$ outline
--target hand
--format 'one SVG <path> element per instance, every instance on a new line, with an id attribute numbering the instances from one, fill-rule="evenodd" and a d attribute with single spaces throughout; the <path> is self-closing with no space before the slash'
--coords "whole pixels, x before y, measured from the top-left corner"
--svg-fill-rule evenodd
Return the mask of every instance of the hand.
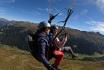
<path id="1" fill-rule="evenodd" d="M 68 33 L 65 33 L 65 37 L 67 37 Z"/>

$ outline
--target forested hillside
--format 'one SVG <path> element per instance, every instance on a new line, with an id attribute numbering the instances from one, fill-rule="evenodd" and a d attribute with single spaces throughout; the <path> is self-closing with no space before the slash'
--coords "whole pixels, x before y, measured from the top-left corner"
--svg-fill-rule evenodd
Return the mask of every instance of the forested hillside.
<path id="1" fill-rule="evenodd" d="M 104 53 L 104 36 L 97 32 L 96 33 L 94 32 L 90 32 L 82 31 L 70 28 L 66 28 L 65 31 L 63 31 L 62 35 L 65 32 L 69 33 L 68 34 L 68 40 L 66 44 L 66 46 L 75 46 L 73 47 L 71 48 L 73 48 L 75 52 L 89 54 L 100 53 L 100 54 Z M 5 44 L 6 44 L 18 47 L 19 48 L 25 50 L 29 50 L 27 38 L 28 33 L 33 33 L 35 32 L 37 28 L 37 24 L 35 22 L 35 24 L 30 22 L 20 21 L 8 21 L 9 23 L 0 27 L 0 43 Z M 61 34 L 60 37 L 63 37 Z M 78 47 L 75 47 L 76 45 Z"/>

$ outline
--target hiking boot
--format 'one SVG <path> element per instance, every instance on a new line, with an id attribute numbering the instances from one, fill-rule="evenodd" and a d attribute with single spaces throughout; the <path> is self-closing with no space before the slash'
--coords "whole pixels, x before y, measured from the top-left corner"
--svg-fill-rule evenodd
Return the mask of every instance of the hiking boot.
<path id="1" fill-rule="evenodd" d="M 55 67 L 56 70 L 62 70 L 58 67 Z"/>
<path id="2" fill-rule="evenodd" d="M 56 67 L 53 63 L 52 67 L 56 68 L 54 69 L 57 70 L 61 70 L 57 65 Z"/>
<path id="3" fill-rule="evenodd" d="M 57 70 L 52 66 L 51 66 L 47 69 L 50 70 Z"/>
<path id="4" fill-rule="evenodd" d="M 74 54 L 72 55 L 72 59 L 76 59 L 78 56 Z"/>
<path id="5" fill-rule="evenodd" d="M 52 65 L 48 70 L 56 70 Z"/>

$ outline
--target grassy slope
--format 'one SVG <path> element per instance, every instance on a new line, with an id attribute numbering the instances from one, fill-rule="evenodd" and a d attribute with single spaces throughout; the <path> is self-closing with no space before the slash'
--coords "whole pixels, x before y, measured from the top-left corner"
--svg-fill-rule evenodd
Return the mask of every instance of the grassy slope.
<path id="1" fill-rule="evenodd" d="M 0 70 L 46 70 L 43 65 L 34 59 L 29 53 L 19 50 L 18 50 L 14 48 L 15 49 L 11 48 L 0 48 Z M 87 61 L 73 60 L 64 59 L 62 62 L 61 66 L 62 70 L 104 70 L 103 67 L 104 69 L 104 62 L 93 62 Z"/>

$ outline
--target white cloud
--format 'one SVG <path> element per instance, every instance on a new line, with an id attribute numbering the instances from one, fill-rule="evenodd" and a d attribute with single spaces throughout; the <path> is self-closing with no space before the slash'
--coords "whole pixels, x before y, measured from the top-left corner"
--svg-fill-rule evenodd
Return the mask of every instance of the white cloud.
<path id="1" fill-rule="evenodd" d="M 19 11 L 22 12 L 20 13 L 27 15 L 31 15 L 33 17 L 40 16 L 41 14 L 41 12 L 37 11 L 33 10 L 35 11 L 27 11 L 23 9 Z"/>
<path id="2" fill-rule="evenodd" d="M 94 2 L 95 4 L 102 12 L 104 15 L 104 0 L 93 0 L 93 4 Z"/>
<path id="3" fill-rule="evenodd" d="M 87 1 L 83 0 L 77 0 L 79 1 L 76 0 L 77 5 L 76 3 L 76 5 L 80 6 L 84 6 L 83 5 L 87 7 L 89 5 L 90 6 L 91 5 L 95 5 L 93 6 L 99 8 L 103 13 L 104 9 L 104 0 L 85 0 Z M 80 3 L 81 3 L 81 4 L 80 5 Z"/>
<path id="4" fill-rule="evenodd" d="M 57 13 L 59 12 L 58 9 L 54 8 L 55 9 L 49 8 L 43 8 L 45 9 L 41 8 L 38 8 L 37 10 L 42 13 L 43 12 L 50 13 L 54 13 L 52 14 Z"/>
<path id="5" fill-rule="evenodd" d="M 80 11 L 79 10 L 78 17 L 79 15 L 79 19 L 80 17 L 89 18 L 88 15 L 88 11 L 89 13 L 88 9 L 84 9 Z"/>
<path id="6" fill-rule="evenodd" d="M 45 9 L 41 8 L 38 8 L 38 11 L 43 11 L 48 12 L 49 10 L 48 8 L 43 8 Z M 50 11 L 51 10 L 53 9 L 50 9 Z"/>
<path id="7" fill-rule="evenodd" d="M 88 9 L 84 9 L 82 10 L 81 10 L 77 13 L 74 15 L 73 19 L 77 21 L 81 20 L 81 19 L 85 18 L 87 20 L 92 20 L 92 17 L 88 15 L 89 11 Z M 82 18 L 82 17 L 83 17 L 84 18 Z"/>
<path id="8" fill-rule="evenodd" d="M 11 3 L 15 3 L 16 0 L 0 0 L 0 4 Z"/>
<path id="9" fill-rule="evenodd" d="M 2 7 L 0 7 L 0 15 L 5 15 L 6 13 L 6 9 Z"/>
<path id="10" fill-rule="evenodd" d="M 97 31 L 104 32 L 104 24 L 100 24 L 96 26 L 97 27 L 92 30 Z"/>
<path id="11" fill-rule="evenodd" d="M 96 21 L 88 21 L 90 22 L 85 22 L 90 25 L 90 30 L 97 32 L 99 32 L 103 34 L 104 34 L 104 22 Z"/>

